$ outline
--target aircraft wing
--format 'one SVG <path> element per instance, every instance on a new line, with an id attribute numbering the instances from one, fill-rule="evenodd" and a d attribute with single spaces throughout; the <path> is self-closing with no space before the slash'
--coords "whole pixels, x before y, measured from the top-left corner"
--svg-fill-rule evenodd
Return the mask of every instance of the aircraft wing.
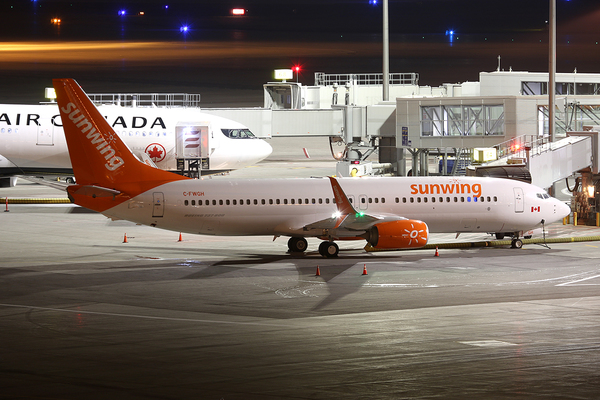
<path id="1" fill-rule="evenodd" d="M 333 230 L 331 229 L 357 231 L 363 231 L 368 229 L 378 223 L 407 219 L 396 215 L 371 215 L 356 211 L 351 204 L 336 178 L 329 177 L 336 202 L 337 212 L 330 218 L 324 219 L 304 226 L 302 230 L 322 229 Z"/>

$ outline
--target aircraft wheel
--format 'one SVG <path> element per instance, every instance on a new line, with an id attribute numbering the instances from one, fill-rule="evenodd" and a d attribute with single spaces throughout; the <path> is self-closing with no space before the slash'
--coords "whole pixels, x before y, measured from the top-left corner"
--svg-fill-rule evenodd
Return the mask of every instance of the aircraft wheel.
<path id="1" fill-rule="evenodd" d="M 288 242 L 288 248 L 290 252 L 299 252 L 301 253 L 307 250 L 308 244 L 306 238 L 291 237 Z"/>
<path id="2" fill-rule="evenodd" d="M 323 241 L 319 246 L 319 252 L 322 256 L 330 258 L 335 257 L 337 257 L 339 252 L 339 248 L 337 244 L 335 242 Z"/>
<path id="3" fill-rule="evenodd" d="M 501 240 L 504 239 L 505 235 L 503 232 L 497 232 L 496 231 L 495 236 L 497 240 Z"/>
<path id="4" fill-rule="evenodd" d="M 75 184 L 75 178 L 73 177 L 67 177 L 66 179 L 66 183 L 71 184 Z"/>
<path id="5" fill-rule="evenodd" d="M 511 248 L 515 248 L 518 249 L 522 248 L 523 244 L 522 240 L 520 239 L 513 239 L 511 243 Z"/>

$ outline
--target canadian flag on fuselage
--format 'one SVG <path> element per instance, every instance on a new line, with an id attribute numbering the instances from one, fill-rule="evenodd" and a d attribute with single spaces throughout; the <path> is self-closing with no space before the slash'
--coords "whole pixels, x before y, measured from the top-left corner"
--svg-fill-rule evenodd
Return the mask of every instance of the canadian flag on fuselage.
<path id="1" fill-rule="evenodd" d="M 151 167 L 139 161 L 131 152 L 76 82 L 72 79 L 54 79 L 53 81 L 70 157 L 77 184 L 69 187 L 67 191 L 76 204 L 101 212 L 139 194 L 165 183 L 189 178 Z M 111 196 L 98 196 L 98 191 L 90 188 L 108 189 L 119 194 Z"/>

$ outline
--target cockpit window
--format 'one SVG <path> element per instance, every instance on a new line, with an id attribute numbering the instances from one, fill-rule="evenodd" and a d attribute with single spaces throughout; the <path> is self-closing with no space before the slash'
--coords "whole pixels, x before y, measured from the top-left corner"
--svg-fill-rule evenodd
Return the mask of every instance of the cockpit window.
<path id="1" fill-rule="evenodd" d="M 551 197 L 548 194 L 544 193 L 538 193 L 536 194 L 538 198 L 543 199 L 547 199 Z"/>
<path id="2" fill-rule="evenodd" d="M 253 139 L 257 137 L 248 129 L 221 129 L 224 135 L 229 138 L 234 139 Z"/>

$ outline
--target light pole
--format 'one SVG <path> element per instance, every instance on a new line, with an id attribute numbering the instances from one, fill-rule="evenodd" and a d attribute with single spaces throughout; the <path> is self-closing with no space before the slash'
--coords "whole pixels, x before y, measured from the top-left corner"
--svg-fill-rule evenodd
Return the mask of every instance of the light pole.
<path id="1" fill-rule="evenodd" d="M 389 101 L 389 25 L 388 4 L 388 0 L 383 0 L 383 64 L 382 68 L 383 90 L 383 101 Z"/>
<path id="2" fill-rule="evenodd" d="M 550 0 L 549 33 L 549 41 L 550 45 L 549 52 L 549 85 L 548 89 L 549 97 L 549 137 L 551 142 L 554 142 L 555 138 L 555 114 L 556 92 L 556 86 L 555 82 L 556 76 L 556 0 Z"/>

